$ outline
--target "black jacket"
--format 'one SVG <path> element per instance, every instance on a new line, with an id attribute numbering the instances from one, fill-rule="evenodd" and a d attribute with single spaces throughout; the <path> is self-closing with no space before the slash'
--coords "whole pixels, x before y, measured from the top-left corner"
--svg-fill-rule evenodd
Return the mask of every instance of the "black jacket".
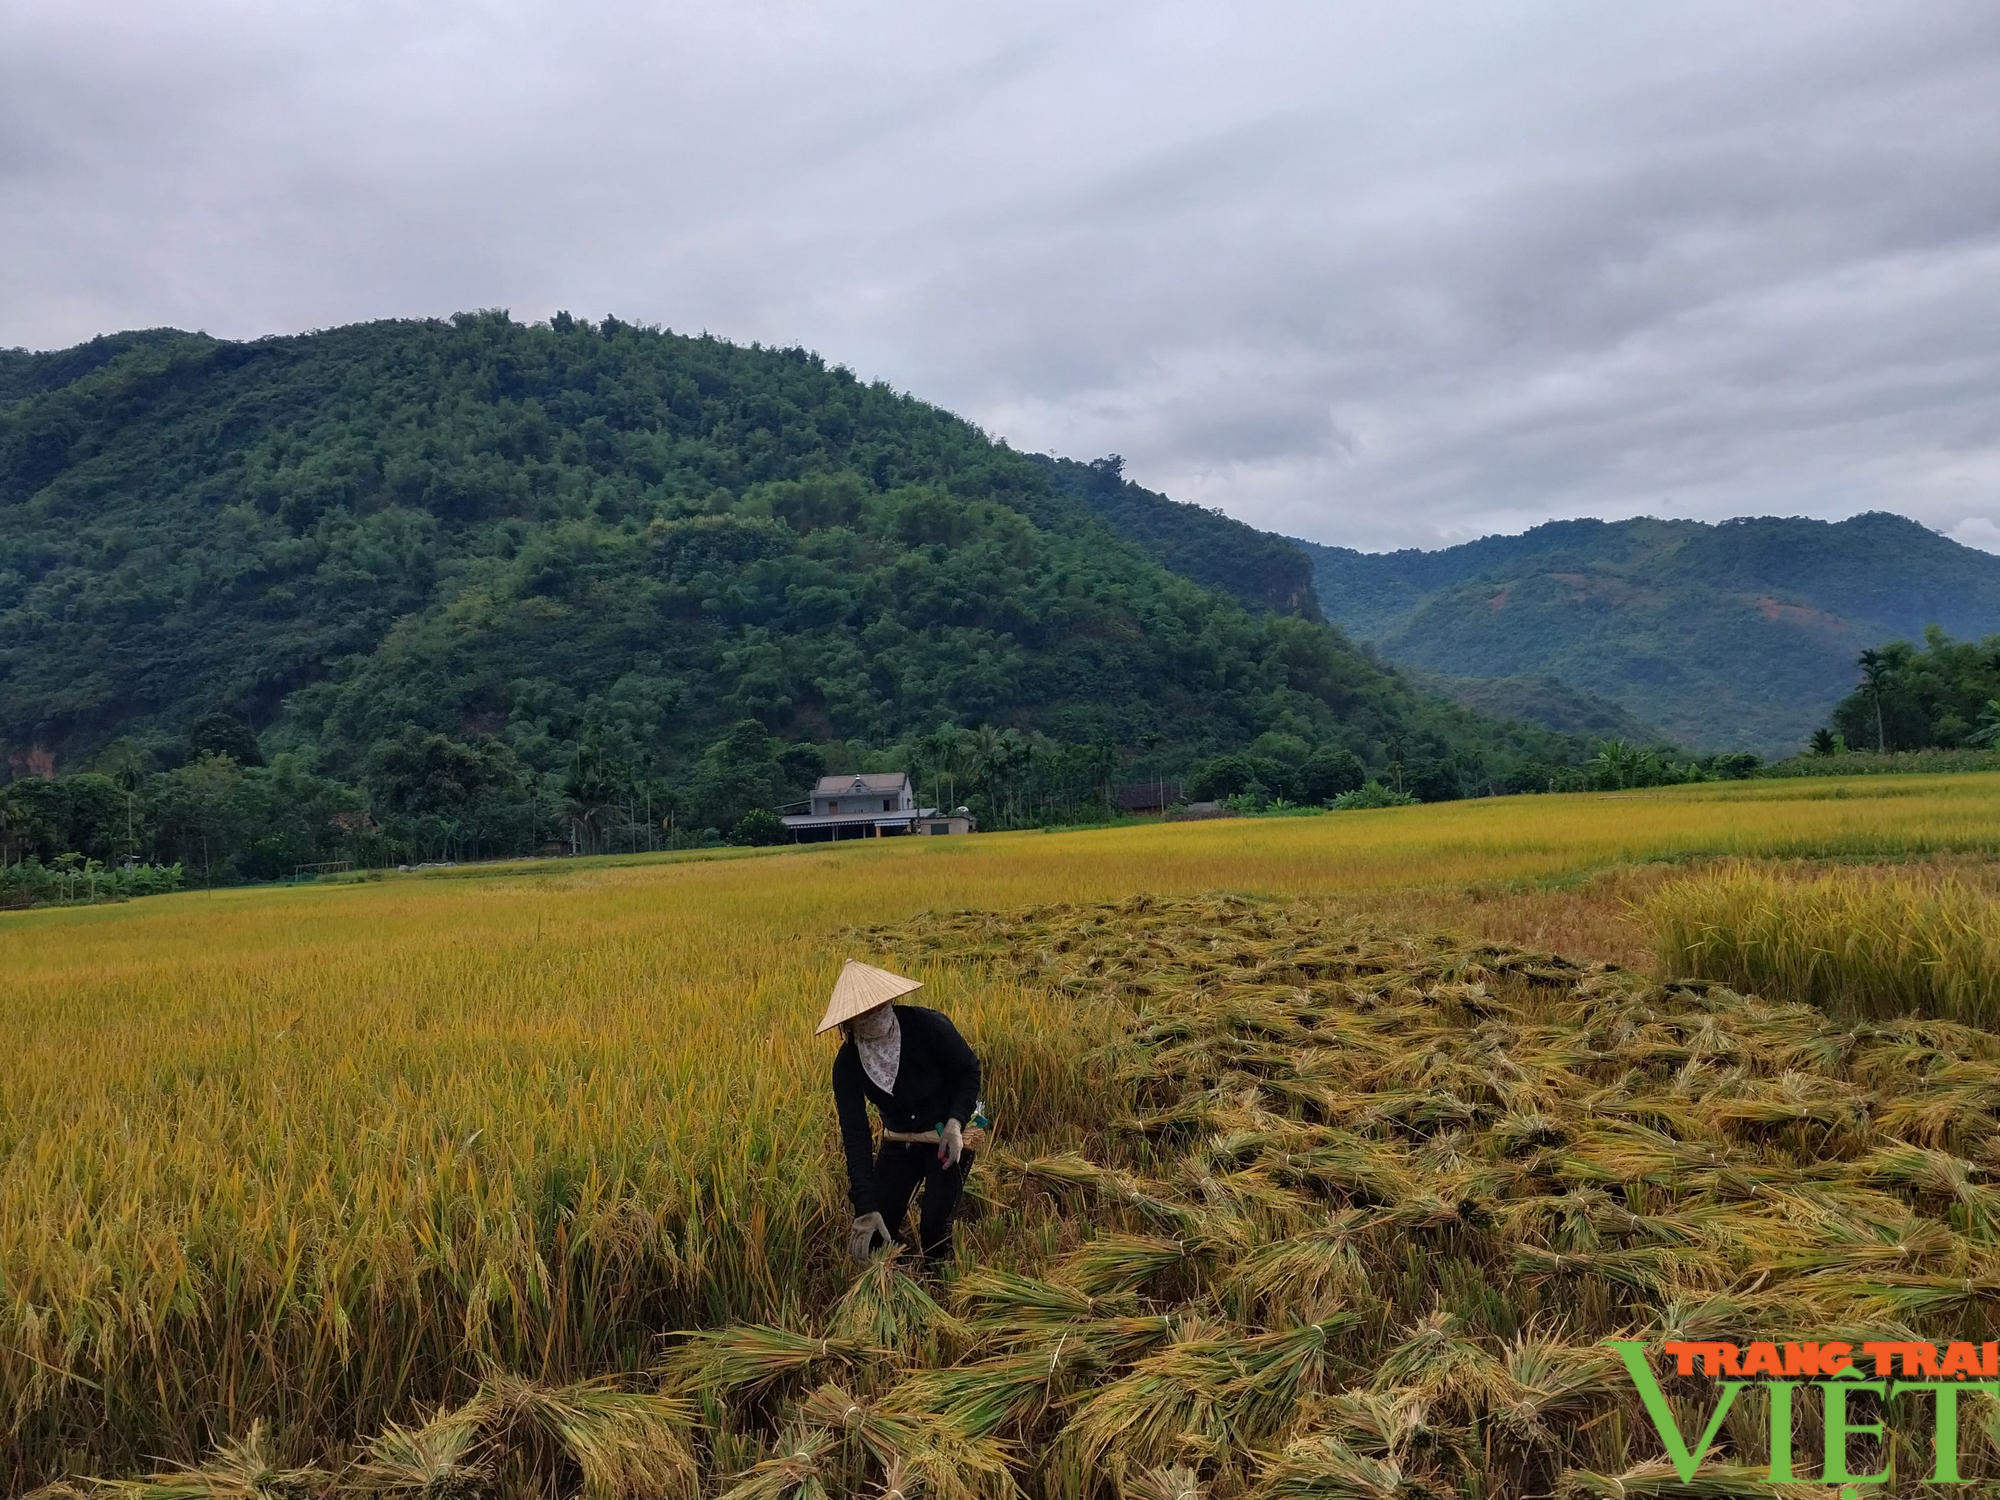
<path id="1" fill-rule="evenodd" d="M 865 1104 L 874 1102 L 887 1129 L 903 1132 L 932 1131 L 951 1118 L 969 1124 L 978 1098 L 981 1071 L 977 1059 L 949 1019 L 934 1009 L 897 1004 L 893 1008 L 901 1031 L 900 1059 L 893 1093 L 882 1090 L 866 1075 L 854 1039 L 846 1038 L 833 1061 L 832 1084 L 856 1217 L 877 1211 L 873 1187 L 872 1138 Z"/>

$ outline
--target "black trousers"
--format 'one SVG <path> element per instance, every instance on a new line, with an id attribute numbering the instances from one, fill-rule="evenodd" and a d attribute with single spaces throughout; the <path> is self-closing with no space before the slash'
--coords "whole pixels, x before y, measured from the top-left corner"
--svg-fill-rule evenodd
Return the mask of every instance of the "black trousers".
<path id="1" fill-rule="evenodd" d="M 956 1165 L 948 1169 L 939 1162 L 937 1145 L 925 1142 L 883 1142 L 874 1165 L 874 1184 L 877 1207 L 891 1233 L 908 1244 L 903 1227 L 913 1195 L 920 1183 L 924 1189 L 919 1218 L 918 1247 L 927 1263 L 938 1263 L 951 1255 L 953 1217 L 975 1153 L 965 1149 Z"/>

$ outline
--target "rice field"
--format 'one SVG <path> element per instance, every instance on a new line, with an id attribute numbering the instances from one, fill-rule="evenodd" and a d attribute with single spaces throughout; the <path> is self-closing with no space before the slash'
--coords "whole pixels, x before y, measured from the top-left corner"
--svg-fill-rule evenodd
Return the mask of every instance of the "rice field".
<path id="1" fill-rule="evenodd" d="M 2000 1025 L 2000 903 L 1953 873 L 1839 872 L 1802 879 L 1739 864 L 1667 883 L 1651 896 L 1645 909 L 1665 971 L 1812 1005 L 1847 1019 L 1892 1018 L 1913 1012 L 1990 1028 Z"/>
<path id="2" fill-rule="evenodd" d="M 1115 1175 L 1160 1167 L 1132 1145 L 1143 997 L 1050 967 L 1038 937 L 976 952 L 927 941 L 959 926 L 924 916 L 1237 891 L 1326 914 L 1387 896 L 1419 915 L 1429 895 L 1567 882 L 1608 867 L 1679 858 L 1989 858 L 2000 843 L 2000 776 L 1775 782 L 1054 834 L 897 841 L 766 854 L 458 872 L 320 888 L 225 891 L 0 917 L 0 1276 L 0 1480 L 13 1492 L 66 1476 L 131 1474 L 233 1448 L 189 1494 L 365 1487 L 409 1493 L 534 1492 L 807 1494 L 938 1462 L 948 1443 L 993 1492 L 1074 1493 L 1027 1454 L 1081 1408 L 1067 1385 L 984 1434 L 893 1407 L 859 1431 L 810 1416 L 820 1384 L 736 1382 L 726 1351 L 704 1363 L 672 1334 L 739 1323 L 825 1343 L 903 1308 L 888 1331 L 847 1337 L 848 1365 L 813 1369 L 856 1398 L 965 1358 L 958 1334 L 992 1309 L 941 1290 L 937 1322 L 887 1273 L 853 1291 L 837 1233 L 848 1217 L 824 1080 L 831 1047 L 809 1035 L 831 977 L 849 954 L 909 968 L 980 1049 L 1002 1130 L 966 1255 L 1090 1298 L 1060 1266 L 1095 1234 L 1138 1234 L 1131 1212 L 1022 1164 L 1074 1160 Z M 1288 1420 L 1216 1418 L 1238 1446 L 1180 1456 L 1135 1452 L 1118 1486 L 1197 1484 L 1218 1496 L 1270 1484 L 1287 1444 L 1312 1439 Z M 1215 1273 L 1131 1287 L 1133 1317 L 1188 1318 L 1181 1344 L 1274 1336 L 1276 1305 L 1246 1308 Z M 1366 1349 L 1325 1332 L 1306 1399 L 1337 1393 Z M 929 1347 L 872 1353 L 916 1305 Z M 1170 1351 L 1141 1341 L 1105 1379 Z M 1584 1473 L 1605 1454 L 1576 1450 L 1558 1466 Z M 1923 1149 L 1970 1154 L 1977 1142 L 1953 1136 Z"/>

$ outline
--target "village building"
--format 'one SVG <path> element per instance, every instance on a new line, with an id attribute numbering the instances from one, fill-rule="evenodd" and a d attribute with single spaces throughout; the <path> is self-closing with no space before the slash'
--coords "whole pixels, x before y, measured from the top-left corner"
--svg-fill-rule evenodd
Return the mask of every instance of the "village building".
<path id="1" fill-rule="evenodd" d="M 862 837 L 964 834 L 972 831 L 976 823 L 964 808 L 948 811 L 918 806 L 909 776 L 904 771 L 823 776 L 818 780 L 809 798 L 806 811 L 785 814 L 780 819 L 793 843 Z"/>
<path id="2" fill-rule="evenodd" d="M 1159 779 L 1152 781 L 1117 785 L 1110 789 L 1109 804 L 1118 811 L 1133 814 L 1162 812 L 1184 801 L 1181 783 L 1176 780 Z"/>

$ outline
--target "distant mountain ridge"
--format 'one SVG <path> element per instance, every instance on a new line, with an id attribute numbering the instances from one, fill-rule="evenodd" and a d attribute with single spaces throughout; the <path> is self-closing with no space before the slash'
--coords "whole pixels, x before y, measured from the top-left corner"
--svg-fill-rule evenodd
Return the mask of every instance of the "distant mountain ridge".
<path id="1" fill-rule="evenodd" d="M 1307 542 L 1297 544 L 1313 561 L 1322 613 L 1395 663 L 1461 678 L 1546 677 L 1609 700 L 1679 743 L 1698 749 L 1751 748 L 1790 753 L 1853 685 L 1858 651 L 1938 624 L 1953 636 L 1976 637 L 2000 630 L 2000 558 L 1966 547 L 1905 518 L 1877 511 L 1837 522 L 1765 517 L 1711 524 L 1685 520 L 1561 521 L 1440 550 L 1373 554 Z"/>
<path id="2" fill-rule="evenodd" d="M 1639 718 L 1611 699 L 1547 676 L 1464 677 L 1406 667 L 1403 674 L 1419 689 L 1449 699 L 1490 718 L 1530 722 L 1561 733 L 1583 736 L 1591 740 L 1619 739 L 1643 745 L 1670 740 L 1656 725 Z"/>
<path id="3" fill-rule="evenodd" d="M 1762 516 L 1715 523 L 1660 519 L 1558 521 L 1445 549 L 1372 554 L 1264 533 L 1216 512 L 1170 499 L 1125 480 L 1115 457 L 1087 464 L 1042 458 L 1058 485 L 1167 569 L 1231 595 L 1253 611 L 1326 618 L 1426 689 L 1489 716 L 1533 722 L 1562 733 L 1668 742 L 1698 751 L 1753 749 L 1768 755 L 1792 754 L 1855 683 L 1858 652 L 1938 625 L 1957 638 L 1978 638 L 2000 630 L 2000 557 L 1967 548 L 1905 517 L 1877 511 L 1837 522 Z"/>

